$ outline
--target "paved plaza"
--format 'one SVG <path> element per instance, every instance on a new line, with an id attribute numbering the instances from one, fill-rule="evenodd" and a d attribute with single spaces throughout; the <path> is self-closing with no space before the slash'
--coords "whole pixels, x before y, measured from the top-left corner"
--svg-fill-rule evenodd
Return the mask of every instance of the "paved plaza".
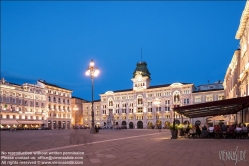
<path id="1" fill-rule="evenodd" d="M 33 152 L 37 151 L 42 152 L 84 152 L 83 159 L 83 165 L 106 166 L 123 166 L 127 165 L 156 166 L 169 166 L 173 165 L 186 166 L 210 166 L 235 165 L 235 161 L 230 160 L 223 156 L 221 161 L 219 154 L 225 154 L 220 152 L 236 151 L 236 147 L 238 154 L 243 150 L 244 157 L 238 156 L 244 161 L 237 161 L 236 164 L 240 166 L 249 165 L 249 139 L 196 139 L 182 138 L 174 140 L 170 139 L 171 135 L 169 130 L 153 130 L 149 129 L 119 130 L 100 130 L 100 133 L 96 134 L 89 134 L 89 129 L 85 130 L 40 130 L 34 131 L 30 130 L 9 132 L 11 131 L 1 131 L 1 152 Z M 31 164 L 33 165 L 46 166 L 59 165 L 61 164 Z M 77 164 L 66 164 L 71 166 Z M 12 164 L 16 166 L 20 164 Z"/>

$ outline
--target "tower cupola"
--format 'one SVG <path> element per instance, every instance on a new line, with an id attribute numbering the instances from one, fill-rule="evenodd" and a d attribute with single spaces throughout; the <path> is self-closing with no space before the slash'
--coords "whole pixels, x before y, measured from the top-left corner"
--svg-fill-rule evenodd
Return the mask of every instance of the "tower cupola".
<path id="1" fill-rule="evenodd" d="M 133 78 L 131 79 L 133 82 L 133 90 L 138 91 L 146 89 L 150 86 L 150 73 L 147 67 L 147 63 L 143 61 L 137 63 L 135 71 L 133 73 Z"/>

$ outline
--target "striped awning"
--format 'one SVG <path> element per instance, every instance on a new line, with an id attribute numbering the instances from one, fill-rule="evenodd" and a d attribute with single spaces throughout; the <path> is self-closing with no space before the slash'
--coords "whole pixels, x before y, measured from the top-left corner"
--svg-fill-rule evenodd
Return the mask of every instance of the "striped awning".
<path id="1" fill-rule="evenodd" d="M 6 119 L 1 119 L 0 122 L 1 125 L 8 125 L 19 124 L 16 120 Z"/>
<path id="2" fill-rule="evenodd" d="M 18 123 L 21 124 L 43 124 L 43 122 L 41 121 L 24 121 L 18 120 Z"/>

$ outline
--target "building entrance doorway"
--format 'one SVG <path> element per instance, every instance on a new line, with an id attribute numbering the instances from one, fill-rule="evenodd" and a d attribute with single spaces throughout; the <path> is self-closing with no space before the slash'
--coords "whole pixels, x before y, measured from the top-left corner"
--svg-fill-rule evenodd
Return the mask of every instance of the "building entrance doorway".
<path id="1" fill-rule="evenodd" d="M 129 129 L 133 129 L 134 127 L 133 122 L 130 122 L 129 125 Z"/>
<path id="2" fill-rule="evenodd" d="M 143 129 L 143 122 L 142 121 L 138 121 L 137 124 L 137 128 L 139 129 Z"/>

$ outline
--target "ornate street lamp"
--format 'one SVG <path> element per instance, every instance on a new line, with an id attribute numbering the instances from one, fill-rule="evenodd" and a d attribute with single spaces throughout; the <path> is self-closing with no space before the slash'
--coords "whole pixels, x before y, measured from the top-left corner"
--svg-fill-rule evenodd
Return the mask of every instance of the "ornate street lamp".
<path id="1" fill-rule="evenodd" d="M 97 69 L 94 65 L 94 61 L 92 59 L 89 66 L 87 69 L 86 73 L 85 73 L 86 75 L 91 77 L 92 81 L 92 113 L 91 111 L 92 116 L 92 120 L 91 127 L 92 125 L 90 132 L 90 133 L 94 134 L 92 133 L 96 133 L 94 126 L 94 118 L 93 103 L 93 98 L 94 98 L 93 96 L 94 92 L 93 94 L 94 86 L 94 77 L 97 77 L 99 73 L 98 67 Z"/>

